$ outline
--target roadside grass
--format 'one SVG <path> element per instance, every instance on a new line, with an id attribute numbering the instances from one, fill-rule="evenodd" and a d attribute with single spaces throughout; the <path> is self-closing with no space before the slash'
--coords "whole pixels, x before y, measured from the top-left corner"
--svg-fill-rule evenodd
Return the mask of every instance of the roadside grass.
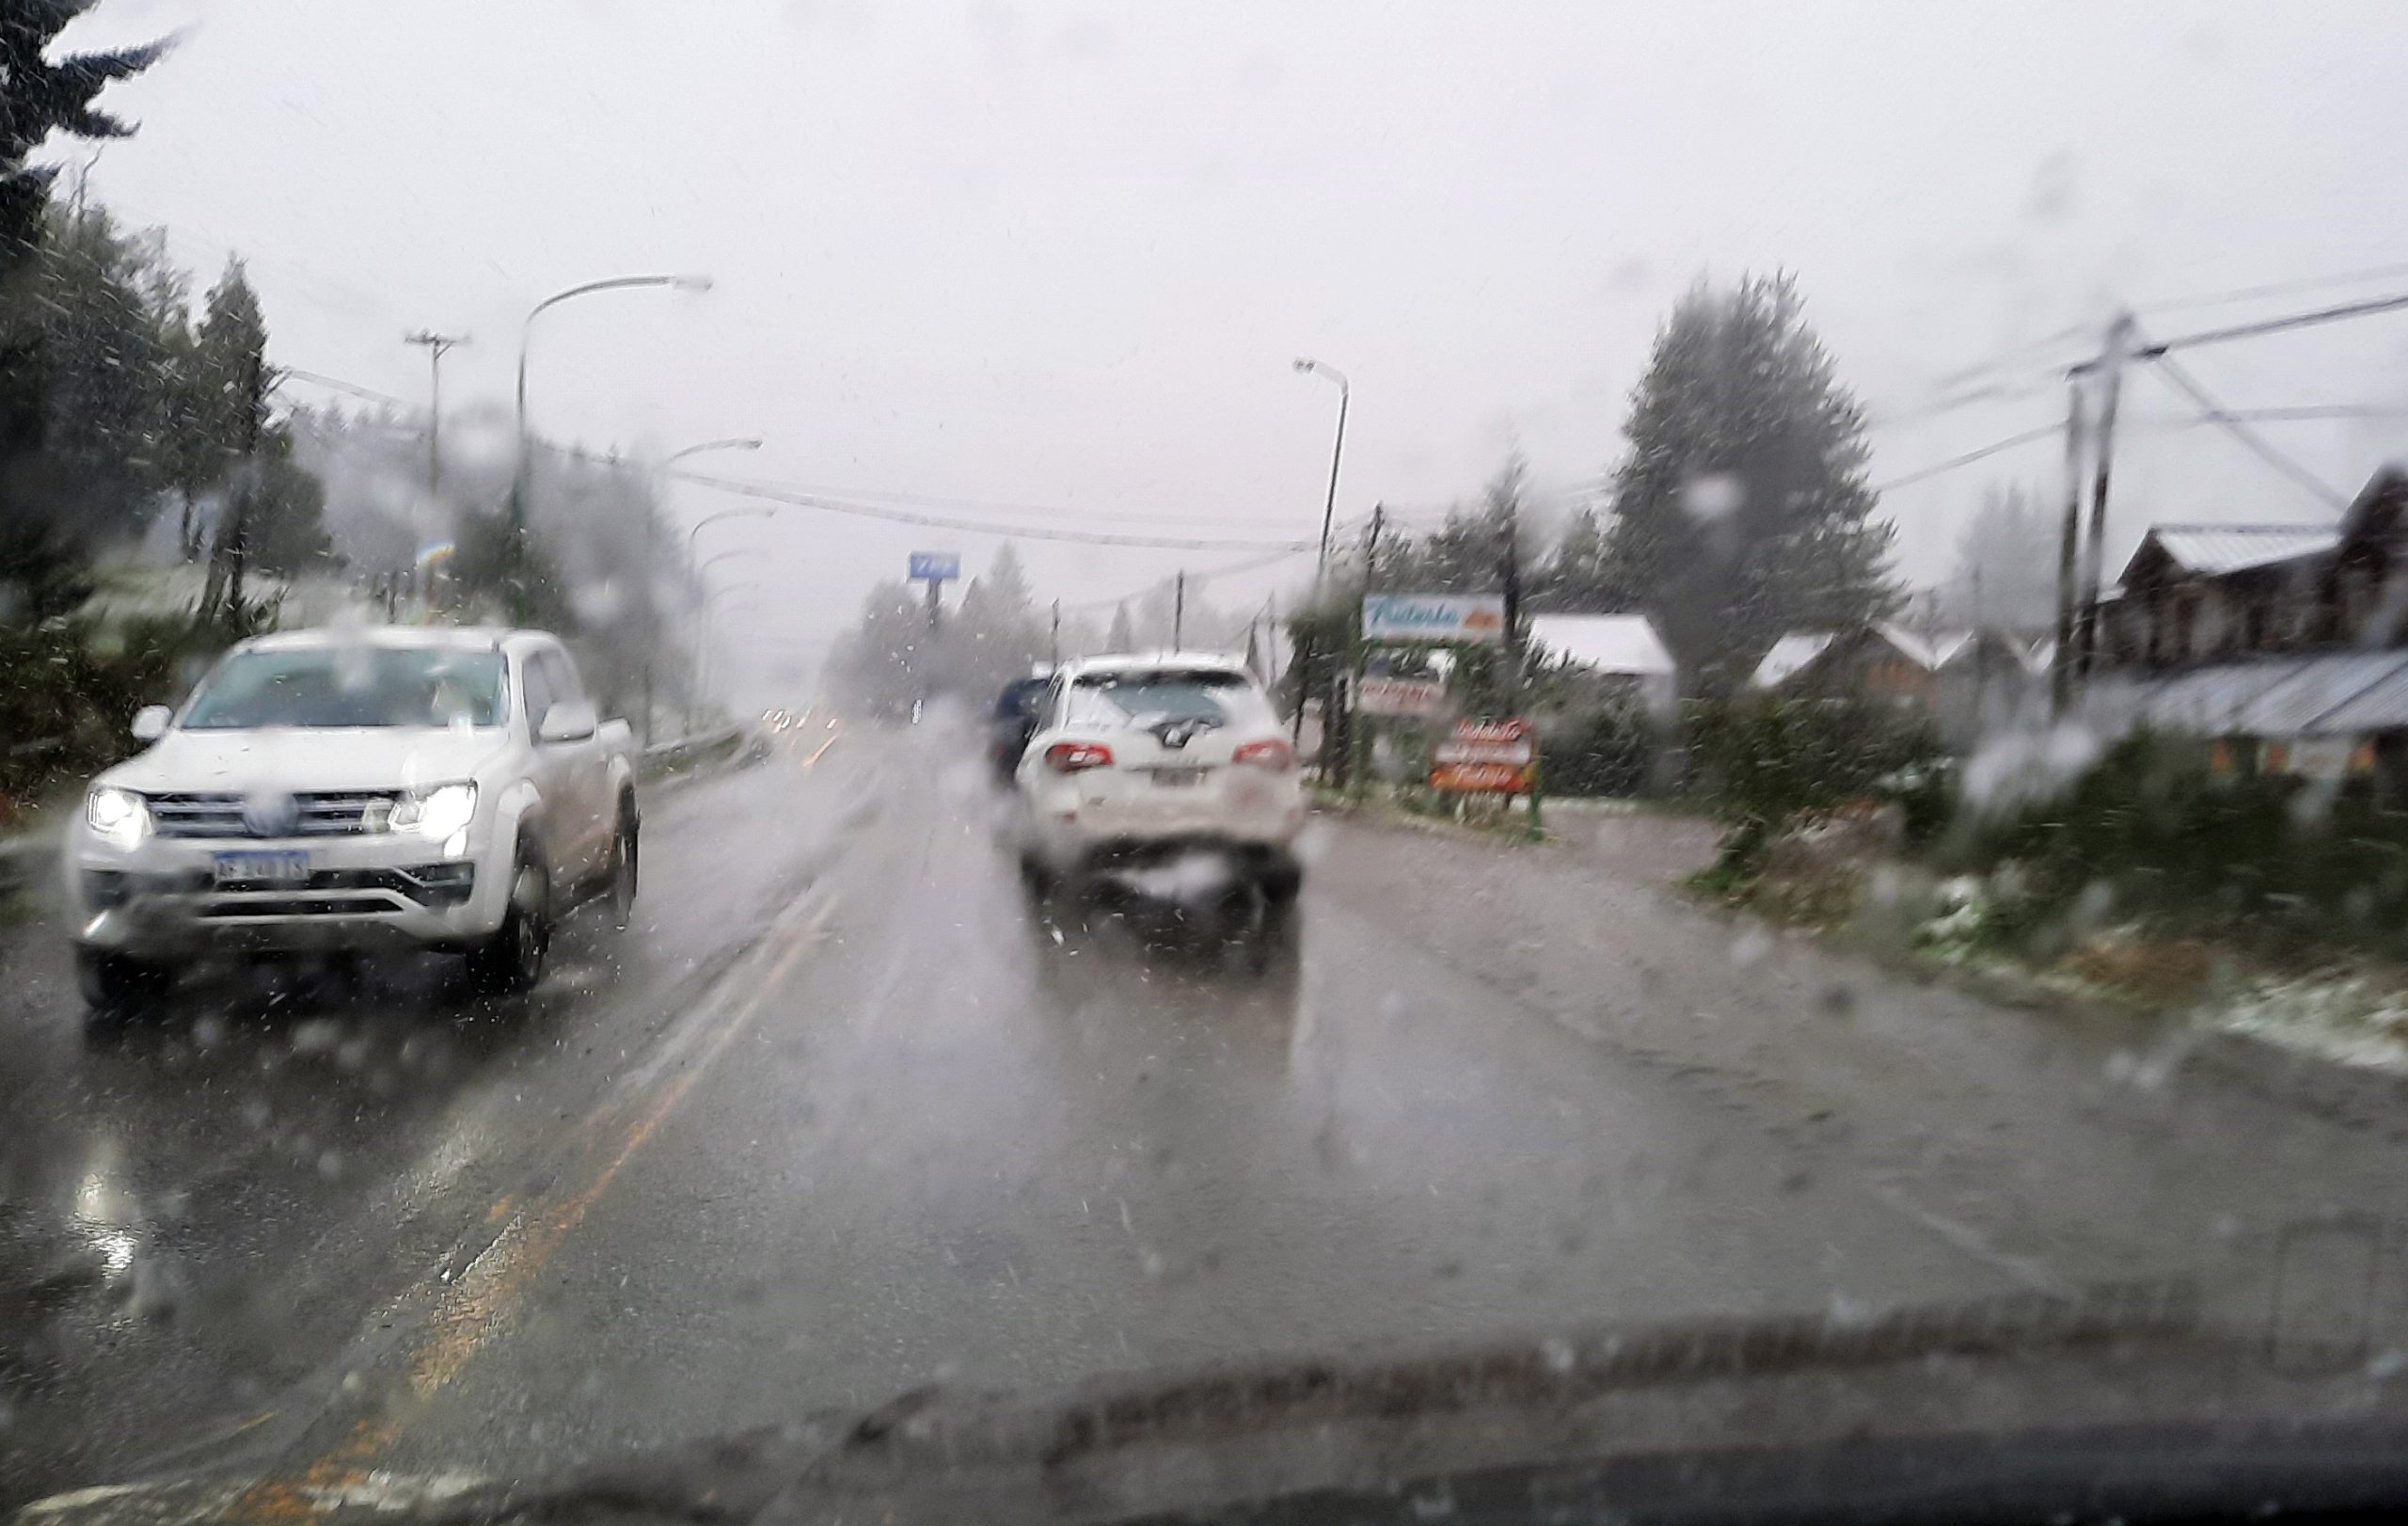
<path id="1" fill-rule="evenodd" d="M 1326 786 L 1309 787 L 1308 803 L 1318 812 L 1344 815 L 1430 831 L 1452 832 L 1518 846 L 1535 846 L 1557 840 L 1553 833 L 1544 830 L 1534 837 L 1530 831 L 1526 805 L 1470 804 L 1467 808 L 1451 803 L 1459 799 L 1430 790 L 1384 785 L 1359 793 Z"/>
<path id="2" fill-rule="evenodd" d="M 1719 908 L 1815 932 L 1839 947 L 1913 978 L 1941 979 L 1990 1002 L 2079 1020 L 2084 1013 L 2147 1018 L 2172 1031 L 2230 1036 L 2354 1070 L 2408 1077 L 2408 964 L 2367 949 L 2300 940 L 2210 936 L 2140 914 L 2115 915 L 2112 898 L 2099 892 L 2037 915 L 2012 863 L 1987 876 L 1942 877 L 1909 858 L 1868 854 L 1845 865 L 1822 865 L 1814 873 L 1782 872 L 1743 858 L 1719 861 L 1684 882 L 1690 894 Z"/>

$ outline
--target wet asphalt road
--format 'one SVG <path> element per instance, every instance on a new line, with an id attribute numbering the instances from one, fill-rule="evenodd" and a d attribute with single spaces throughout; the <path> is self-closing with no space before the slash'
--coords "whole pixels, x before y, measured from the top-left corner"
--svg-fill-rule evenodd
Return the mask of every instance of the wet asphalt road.
<path id="1" fill-rule="evenodd" d="M 2169 1272 L 2250 1259 L 2321 1208 L 2386 1212 L 2404 1150 L 2388 1123 L 2319 1115 L 2079 1036 L 1719 922 L 1582 855 L 1323 822 L 1291 947 L 1228 945 L 1116 915 L 1035 917 L 994 836 L 994 807 L 960 738 L 814 728 L 763 765 L 657 793 L 646 810 L 645 885 L 630 935 L 572 929 L 546 988 L 526 1004 L 469 1004 L 432 967 L 372 968 L 357 985 L 256 977 L 202 982 L 157 1025 L 93 1041 L 83 1035 L 54 927 L 16 929 L 0 967 L 0 1498 L 219 1464 L 288 1476 L 464 1470 L 499 1476 L 886 1399 L 925 1382 L 1008 1389 L 1247 1357 L 1392 1352 L 1605 1320 L 1863 1307 Z"/>

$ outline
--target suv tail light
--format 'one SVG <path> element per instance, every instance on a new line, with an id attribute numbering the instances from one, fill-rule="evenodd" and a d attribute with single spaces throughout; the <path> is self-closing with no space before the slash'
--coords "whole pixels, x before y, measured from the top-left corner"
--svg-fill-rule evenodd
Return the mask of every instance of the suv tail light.
<path id="1" fill-rule="evenodd" d="M 1294 756 L 1291 744 L 1285 740 L 1271 739 L 1252 741 L 1239 745 L 1232 754 L 1233 762 L 1278 771 L 1292 768 Z"/>
<path id="2" fill-rule="evenodd" d="M 1092 769 L 1111 766 L 1114 760 L 1111 749 L 1100 743 L 1078 741 L 1059 741 L 1049 746 L 1044 755 L 1044 762 L 1056 772 L 1070 773 Z"/>

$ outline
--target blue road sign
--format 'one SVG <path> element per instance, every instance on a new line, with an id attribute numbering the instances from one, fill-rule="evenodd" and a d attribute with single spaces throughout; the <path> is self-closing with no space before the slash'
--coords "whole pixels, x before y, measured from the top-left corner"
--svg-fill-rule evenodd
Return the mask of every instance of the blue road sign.
<path id="1" fill-rule="evenodd" d="M 909 579 L 937 581 L 958 580 L 959 576 L 959 557 L 958 553 L 914 552 L 909 558 Z"/>

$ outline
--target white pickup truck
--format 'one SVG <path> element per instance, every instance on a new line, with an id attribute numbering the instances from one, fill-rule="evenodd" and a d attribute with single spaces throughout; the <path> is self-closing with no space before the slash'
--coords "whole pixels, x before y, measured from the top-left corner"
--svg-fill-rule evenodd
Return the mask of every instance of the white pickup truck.
<path id="1" fill-rule="evenodd" d="M 182 966 L 212 954 L 431 950 L 465 954 L 473 983 L 491 993 L 525 992 L 541 980 L 554 921 L 582 901 L 607 897 L 616 925 L 625 926 L 637 886 L 639 819 L 630 728 L 599 719 L 562 643 L 540 631 L 441 627 L 283 632 L 245 641 L 227 653 L 177 711 L 154 705 L 135 716 L 133 734 L 150 747 L 96 778 L 65 841 L 65 877 L 81 992 L 97 1010 L 128 1011 L 164 992 Z"/>

